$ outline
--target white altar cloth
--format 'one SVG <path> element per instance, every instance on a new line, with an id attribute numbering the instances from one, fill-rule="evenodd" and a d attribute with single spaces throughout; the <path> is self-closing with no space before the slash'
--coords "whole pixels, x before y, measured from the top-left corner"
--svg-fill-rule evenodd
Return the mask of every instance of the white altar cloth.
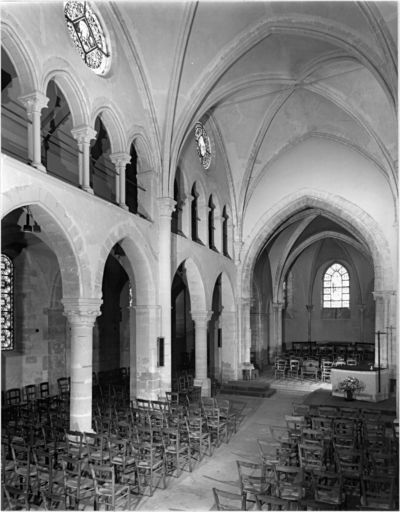
<path id="1" fill-rule="evenodd" d="M 380 374 L 380 391 L 379 388 L 379 378 L 377 370 L 359 370 L 332 368 L 331 372 L 332 394 L 334 396 L 344 397 L 344 393 L 338 390 L 339 382 L 345 378 L 351 376 L 358 378 L 365 386 L 362 391 L 353 395 L 356 400 L 361 400 L 374 402 L 378 402 L 389 398 L 389 369 L 381 369 Z"/>

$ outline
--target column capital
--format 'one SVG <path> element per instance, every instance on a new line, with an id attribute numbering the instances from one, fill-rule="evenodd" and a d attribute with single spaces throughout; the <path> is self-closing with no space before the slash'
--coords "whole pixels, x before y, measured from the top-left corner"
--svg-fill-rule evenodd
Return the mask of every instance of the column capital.
<path id="1" fill-rule="evenodd" d="M 64 314 L 71 323 L 80 324 L 85 324 L 89 326 L 93 325 L 96 318 L 101 314 L 100 307 L 103 301 L 97 298 L 65 298 L 61 301 L 64 306 Z"/>
<path id="2" fill-rule="evenodd" d="M 170 217 L 176 205 L 177 204 L 175 200 L 169 197 L 160 197 L 156 200 L 158 201 L 159 209 L 159 213 L 160 217 Z"/>
<path id="3" fill-rule="evenodd" d="M 392 290 L 384 290 L 380 291 L 374 291 L 372 292 L 374 300 L 376 301 L 381 300 L 389 300 L 390 296 L 394 296 L 396 295 L 396 291 Z"/>
<path id="4" fill-rule="evenodd" d="M 74 139 L 77 140 L 78 144 L 87 143 L 88 143 L 93 139 L 96 137 L 97 132 L 91 127 L 87 125 L 82 125 L 75 128 L 71 129 L 71 133 Z"/>
<path id="5" fill-rule="evenodd" d="M 125 167 L 131 161 L 131 157 L 129 153 L 123 152 L 116 152 L 109 155 L 110 159 L 115 166 L 117 171 L 118 173 L 121 166 Z"/>
<path id="6" fill-rule="evenodd" d="M 34 91 L 34 92 L 18 97 L 18 100 L 23 104 L 26 109 L 28 114 L 32 114 L 32 112 L 40 112 L 44 108 L 46 108 L 49 100 L 49 98 L 39 91 Z"/>
<path id="7" fill-rule="evenodd" d="M 195 323 L 200 322 L 208 322 L 211 318 L 213 313 L 214 312 L 209 310 L 205 310 L 203 311 L 190 311 L 192 318 L 192 319 Z"/>
<path id="8" fill-rule="evenodd" d="M 280 302 L 278 301 L 276 302 L 272 302 L 273 309 L 278 311 L 282 309 L 284 305 L 284 302 Z"/>

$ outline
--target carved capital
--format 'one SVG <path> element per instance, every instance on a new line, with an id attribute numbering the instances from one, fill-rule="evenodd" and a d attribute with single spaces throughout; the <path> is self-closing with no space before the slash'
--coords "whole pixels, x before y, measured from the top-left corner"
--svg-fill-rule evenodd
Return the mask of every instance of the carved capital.
<path id="1" fill-rule="evenodd" d="M 74 138 L 78 143 L 79 144 L 85 144 L 83 143 L 89 144 L 91 140 L 95 138 L 97 133 L 92 127 L 85 125 L 86 126 L 81 126 L 71 129 L 71 133 Z"/>
<path id="2" fill-rule="evenodd" d="M 191 311 L 192 320 L 196 323 L 196 327 L 199 324 L 203 323 L 205 324 L 211 319 L 213 312 L 208 310 L 203 310 L 205 311 Z"/>
<path id="3" fill-rule="evenodd" d="M 119 173 L 121 167 L 125 167 L 131 161 L 131 157 L 128 153 L 122 152 L 116 152 L 109 155 L 110 159 L 115 166 L 116 167 L 116 171 Z"/>
<path id="4" fill-rule="evenodd" d="M 38 112 L 40 113 L 43 108 L 46 108 L 49 100 L 44 94 L 38 91 L 33 91 L 35 92 L 19 97 L 18 99 L 24 106 L 26 108 L 28 116 L 31 116 L 33 112 Z"/>
<path id="5" fill-rule="evenodd" d="M 64 306 L 64 314 L 68 319 L 71 324 L 89 326 L 89 327 L 93 326 L 95 319 L 101 314 L 100 307 L 102 303 L 102 299 L 94 298 L 65 298 L 61 301 Z"/>
<path id="6" fill-rule="evenodd" d="M 175 200 L 169 197 L 160 197 L 159 199 L 158 197 L 159 213 L 160 217 L 170 217 L 172 212 L 174 211 L 176 204 L 177 204 Z"/>

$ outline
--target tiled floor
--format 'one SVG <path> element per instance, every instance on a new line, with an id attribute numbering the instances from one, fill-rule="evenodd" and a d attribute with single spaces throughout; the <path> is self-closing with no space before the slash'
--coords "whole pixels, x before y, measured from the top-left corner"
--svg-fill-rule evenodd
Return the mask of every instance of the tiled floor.
<path id="1" fill-rule="evenodd" d="M 284 415 L 292 412 L 292 402 L 301 400 L 308 393 L 296 392 L 295 394 L 279 390 L 269 398 L 244 397 L 227 395 L 229 399 L 234 401 L 235 408 L 243 410 L 243 417 L 237 433 L 233 435 L 227 444 L 223 443 L 220 447 L 216 449 L 212 457 L 205 457 L 201 463 L 197 463 L 193 472 L 185 472 L 178 478 L 168 477 L 166 490 L 157 490 L 152 497 L 144 497 L 138 506 L 138 510 L 195 511 L 203 511 L 212 510 L 214 502 L 211 488 L 216 487 L 235 492 L 239 486 L 236 460 L 243 460 L 258 461 L 257 438 L 267 437 L 268 425 L 284 425 Z"/>

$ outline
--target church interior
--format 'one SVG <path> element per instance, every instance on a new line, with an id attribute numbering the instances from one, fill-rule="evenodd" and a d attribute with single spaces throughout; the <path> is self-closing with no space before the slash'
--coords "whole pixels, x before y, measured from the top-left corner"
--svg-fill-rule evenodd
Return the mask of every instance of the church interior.
<path id="1" fill-rule="evenodd" d="M 227 510 L 398 510 L 398 294 L 399 277 L 397 1 L 209 1 L 73 0 L 4 2 L 1 8 L 1 272 L 2 510 L 104 510 L 163 509 L 169 487 L 177 497 L 182 478 L 215 462 L 235 485 L 209 482 L 198 510 L 222 510 L 223 498 L 232 500 Z M 186 505 L 171 503 L 170 510 L 190 510 L 197 482 L 190 480 Z M 253 439 L 254 454 L 237 441 L 248 442 L 245 429 Z M 227 455 L 226 449 L 242 451 L 242 461 Z M 252 431 L 263 421 L 268 431 Z"/>

